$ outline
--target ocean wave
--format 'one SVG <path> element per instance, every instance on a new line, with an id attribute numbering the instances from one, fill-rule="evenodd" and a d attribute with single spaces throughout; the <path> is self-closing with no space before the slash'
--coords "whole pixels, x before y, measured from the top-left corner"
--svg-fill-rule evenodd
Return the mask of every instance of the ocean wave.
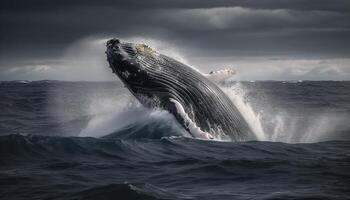
<path id="1" fill-rule="evenodd" d="M 336 148 L 349 150 L 347 148 L 348 141 L 333 141 L 317 143 L 303 144 L 290 144 L 275 142 L 238 142 L 234 143 L 228 142 L 220 142 L 205 140 L 199 140 L 183 137 L 164 137 L 151 139 L 141 138 L 130 140 L 111 137 L 102 138 L 82 137 L 67 137 L 47 136 L 31 135 L 9 134 L 11 135 L 0 136 L 0 155 L 7 157 L 20 158 L 21 156 L 26 157 L 41 158 L 45 159 L 49 157 L 70 157 L 74 156 L 103 157 L 109 157 L 117 159 L 126 159 L 130 156 L 137 157 L 143 160 L 148 156 L 155 154 L 159 156 L 157 159 L 162 159 L 162 157 L 173 157 L 165 152 L 171 149 L 166 148 L 171 146 L 173 151 L 180 156 L 185 153 L 194 157 L 206 159 L 221 159 L 225 165 L 230 163 L 226 160 L 234 159 L 238 162 L 253 160 L 257 163 L 260 158 L 266 159 L 271 158 L 278 159 L 288 155 L 290 160 L 302 155 L 305 157 L 315 153 L 319 154 L 323 152 L 326 156 L 329 152 L 335 152 Z M 215 151 L 220 149 L 225 149 L 230 154 L 215 155 L 221 153 Z M 198 154 L 204 152 L 207 147 L 206 155 Z"/>
<path id="2" fill-rule="evenodd" d="M 117 199 L 115 198 L 122 199 L 139 199 L 150 200 L 165 199 L 165 198 L 157 197 L 158 195 L 154 194 L 150 194 L 150 192 L 145 192 L 137 187 L 131 184 L 126 183 L 124 184 L 110 184 L 101 186 L 97 186 L 81 191 L 77 192 L 66 197 L 64 198 L 71 199 L 77 199 L 91 200 L 102 199 L 106 200 L 111 199 Z M 171 198 L 167 198 L 168 199 L 173 199 Z"/>
<path id="3" fill-rule="evenodd" d="M 147 109 L 143 107 L 118 82 L 71 82 L 49 81 L 34 81 L 27 84 L 22 84 L 16 82 L 1 82 L 0 89 L 3 96 L 0 101 L 3 111 L 0 115 L 0 135 L 9 134 L 38 134 L 43 135 L 95 137 L 134 138 L 157 138 L 173 136 L 191 137 L 177 122 L 173 116 L 164 111 Z M 258 140 L 265 141 L 276 141 L 292 143 L 315 142 L 331 140 L 349 140 L 349 125 L 347 121 L 350 115 L 350 108 L 348 91 L 350 82 L 315 82 L 305 81 L 299 84 L 292 84 L 274 81 L 266 82 L 235 82 L 224 85 L 224 90 L 231 98 L 257 136 Z M 220 135 L 214 139 L 220 141 Z"/>
<path id="4" fill-rule="evenodd" d="M 183 137 L 164 137 L 160 139 L 122 139 L 82 137 L 60 137 L 28 135 L 12 135 L 0 136 L 0 184 L 6 184 L 6 192 L 4 187 L 0 187 L 0 195 L 5 199 L 110 199 L 114 198 L 129 199 L 230 199 L 234 198 L 243 199 L 272 199 L 276 198 L 299 199 L 310 197 L 333 197 L 337 196 L 341 199 L 348 196 L 348 186 L 350 154 L 349 141 L 332 141 L 308 144 L 291 144 L 271 142 L 222 142 L 199 140 Z"/>

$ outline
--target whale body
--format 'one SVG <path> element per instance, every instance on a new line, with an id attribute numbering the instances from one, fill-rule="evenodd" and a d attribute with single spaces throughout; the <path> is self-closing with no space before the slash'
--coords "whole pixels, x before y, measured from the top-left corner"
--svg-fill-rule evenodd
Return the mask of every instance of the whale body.
<path id="1" fill-rule="evenodd" d="M 193 137 L 197 137 L 209 139 L 220 137 L 228 138 L 233 141 L 254 140 L 256 139 L 253 133 L 239 111 L 225 93 L 213 82 L 209 80 L 203 75 L 190 67 L 168 56 L 159 53 L 146 45 L 123 42 L 117 39 L 112 39 L 107 42 L 107 59 L 112 70 L 121 80 L 133 95 L 146 107 L 155 107 L 166 110 L 172 114 L 176 119 Z"/>

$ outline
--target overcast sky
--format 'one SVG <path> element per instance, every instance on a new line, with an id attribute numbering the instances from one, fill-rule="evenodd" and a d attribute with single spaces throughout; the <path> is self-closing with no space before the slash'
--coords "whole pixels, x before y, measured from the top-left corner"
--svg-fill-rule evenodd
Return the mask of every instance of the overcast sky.
<path id="1" fill-rule="evenodd" d="M 133 0 L 102 0 L 98 1 L 68 0 L 53 1 L 41 0 L 0 0 L 0 80 L 38 80 L 45 79 L 68 80 L 115 80 L 108 67 L 104 52 L 106 39 L 116 37 L 130 41 L 144 42 L 155 47 L 161 52 L 174 57 L 205 72 L 212 70 L 230 67 L 237 71 L 236 79 L 241 80 L 350 80 L 350 0 L 344 0 L 199 0 L 151 0 L 147 1 Z"/>

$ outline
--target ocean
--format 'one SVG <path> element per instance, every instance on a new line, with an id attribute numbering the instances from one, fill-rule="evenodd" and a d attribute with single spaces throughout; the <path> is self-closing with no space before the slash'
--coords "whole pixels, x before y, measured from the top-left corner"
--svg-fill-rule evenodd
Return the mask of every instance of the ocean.
<path id="1" fill-rule="evenodd" d="M 258 141 L 242 141 L 236 142 L 224 140 L 217 136 L 214 140 L 193 139 L 177 122 L 173 116 L 162 110 L 153 110 L 142 107 L 120 82 L 73 82 L 51 81 L 2 81 L 0 87 L 0 199 L 141 199 L 311 199 L 350 199 L 350 82 L 342 81 L 267 81 L 223 83 L 221 86 L 234 103 L 257 136 Z"/>

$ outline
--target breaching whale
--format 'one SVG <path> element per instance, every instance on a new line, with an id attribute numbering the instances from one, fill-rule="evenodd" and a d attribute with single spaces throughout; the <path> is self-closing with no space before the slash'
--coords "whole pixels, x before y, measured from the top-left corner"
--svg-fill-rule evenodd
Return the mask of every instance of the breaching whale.
<path id="1" fill-rule="evenodd" d="M 225 93 L 213 82 L 192 68 L 168 56 L 161 54 L 144 44 L 138 44 L 123 42 L 117 39 L 112 39 L 107 42 L 107 59 L 112 70 L 121 80 L 133 95 L 146 107 L 155 107 L 166 110 L 175 116 L 178 122 L 194 137 L 210 139 L 223 136 L 235 141 L 252 140 L 256 139 L 253 133 L 239 111 Z"/>

